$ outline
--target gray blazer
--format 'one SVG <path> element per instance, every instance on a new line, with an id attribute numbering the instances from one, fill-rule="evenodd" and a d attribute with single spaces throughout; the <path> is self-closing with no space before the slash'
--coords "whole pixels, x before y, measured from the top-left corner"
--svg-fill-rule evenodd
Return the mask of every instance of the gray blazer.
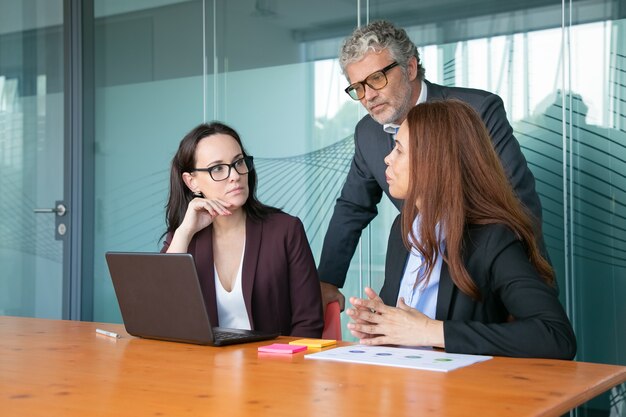
<path id="1" fill-rule="evenodd" d="M 569 320 L 558 299 L 556 289 L 549 286 L 540 278 L 535 268 L 530 262 L 522 244 L 510 229 L 500 224 L 485 225 L 470 225 L 465 229 L 463 245 L 463 258 L 466 269 L 478 287 L 483 299 L 479 301 L 474 300 L 459 290 L 452 281 L 447 264 L 443 262 L 440 277 L 435 319 L 444 321 L 444 332 L 445 348 L 446 352 L 521 357 L 534 357 L 564 359 L 572 359 L 576 352 L 576 339 Z M 400 216 L 397 216 L 390 234 L 385 269 L 385 281 L 379 295 L 385 304 L 395 306 L 408 255 L 401 238 Z"/>
<path id="2" fill-rule="evenodd" d="M 342 287 L 353 255 L 362 231 L 377 214 L 377 206 L 384 192 L 400 211 L 403 201 L 391 197 L 385 177 L 385 168 L 384 157 L 391 152 L 394 144 L 392 136 L 384 132 L 381 125 L 367 115 L 357 124 L 354 137 L 355 143 L 355 154 L 340 196 L 337 200 L 324 242 L 318 272 L 321 280 Z M 541 231 L 542 211 L 541 204 L 535 189 L 535 180 L 520 149 L 519 144 L 513 134 L 513 130 L 507 119 L 503 103 L 499 96 L 482 90 L 441 86 L 427 81 L 427 101 L 439 100 L 452 98 L 461 100 L 471 105 L 482 118 L 491 136 L 494 147 L 501 160 L 508 178 L 519 198 L 535 217 L 537 231 Z M 540 246 L 545 254 L 542 234 L 538 232 Z"/>

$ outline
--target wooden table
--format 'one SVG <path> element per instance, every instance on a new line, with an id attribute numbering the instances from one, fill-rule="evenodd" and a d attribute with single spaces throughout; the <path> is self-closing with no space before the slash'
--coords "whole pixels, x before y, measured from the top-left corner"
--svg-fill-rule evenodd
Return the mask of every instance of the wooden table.
<path id="1" fill-rule="evenodd" d="M 498 358 L 447 373 L 443 373 L 377 366 L 306 360 L 303 352 L 292 356 L 257 354 L 257 347 L 265 342 L 218 348 L 139 339 L 128 336 L 122 325 L 9 317 L 0 317 L 0 414 L 8 416 L 257 416 L 353 416 L 558 416 L 626 380 L 626 367 L 568 361 Z M 94 333 L 97 327 L 121 333 L 122 339 L 116 339 Z M 280 338 L 281 343 L 291 338 Z"/>

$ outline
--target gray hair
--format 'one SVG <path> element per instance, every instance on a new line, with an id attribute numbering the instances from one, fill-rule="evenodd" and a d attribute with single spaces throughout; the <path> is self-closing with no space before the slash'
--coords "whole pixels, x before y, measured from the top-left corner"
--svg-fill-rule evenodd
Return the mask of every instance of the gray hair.
<path id="1" fill-rule="evenodd" d="M 418 78 L 423 81 L 425 74 L 425 70 L 421 64 L 416 45 L 410 39 L 404 29 L 396 27 L 389 21 L 381 20 L 372 22 L 365 26 L 359 27 L 355 29 L 351 36 L 346 39 L 343 44 L 340 53 L 339 62 L 343 73 L 347 76 L 346 71 L 346 66 L 360 60 L 369 52 L 379 52 L 385 49 L 389 51 L 391 56 L 402 68 L 406 70 L 408 61 L 412 57 L 416 58 L 418 66 Z"/>

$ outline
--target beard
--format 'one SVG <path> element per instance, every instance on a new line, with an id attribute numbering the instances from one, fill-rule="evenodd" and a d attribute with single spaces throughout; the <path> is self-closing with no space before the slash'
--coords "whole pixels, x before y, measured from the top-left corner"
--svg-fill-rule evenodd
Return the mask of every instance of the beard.
<path id="1" fill-rule="evenodd" d="M 390 110 L 383 113 L 375 115 L 370 110 L 370 108 L 378 104 L 377 102 L 367 102 L 367 108 L 368 112 L 373 119 L 381 125 L 388 124 L 395 124 L 400 125 L 404 120 L 409 111 L 415 104 L 412 102 L 411 97 L 412 88 L 407 76 L 403 74 L 402 86 L 403 85 L 407 86 L 397 94 L 386 99 L 383 98 L 382 102 L 387 102 Z"/>

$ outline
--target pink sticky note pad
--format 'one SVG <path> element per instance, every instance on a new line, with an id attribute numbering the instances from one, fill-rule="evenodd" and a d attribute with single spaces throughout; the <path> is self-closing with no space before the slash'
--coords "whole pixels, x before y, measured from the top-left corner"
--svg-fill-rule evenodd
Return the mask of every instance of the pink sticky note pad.
<path id="1" fill-rule="evenodd" d="M 305 346 L 300 346 L 278 343 L 273 344 L 259 347 L 258 350 L 260 352 L 270 353 L 291 354 L 306 350 L 308 348 Z"/>

